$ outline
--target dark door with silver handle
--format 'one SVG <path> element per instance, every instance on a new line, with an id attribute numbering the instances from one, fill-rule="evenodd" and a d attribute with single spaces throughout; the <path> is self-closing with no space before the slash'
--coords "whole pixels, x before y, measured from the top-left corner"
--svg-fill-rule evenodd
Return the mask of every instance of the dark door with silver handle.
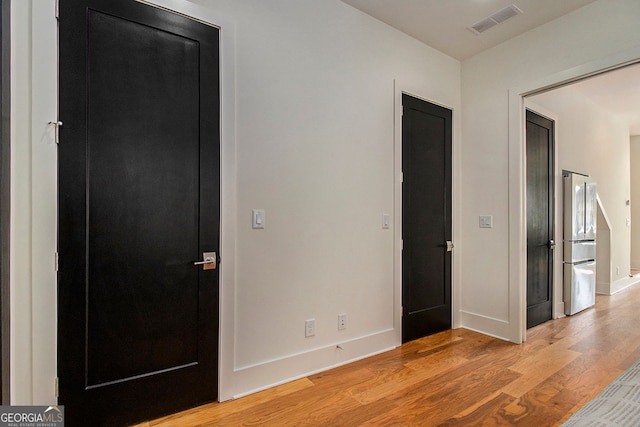
<path id="1" fill-rule="evenodd" d="M 527 110 L 526 117 L 526 162 L 527 238 L 527 327 L 531 327 L 551 319 L 553 306 L 553 257 L 555 245 L 554 236 L 554 165 L 553 161 L 554 145 L 554 130 L 552 121 Z"/>
<path id="2" fill-rule="evenodd" d="M 403 242 L 402 265 L 402 299 L 403 303 L 402 332 L 402 342 L 408 341 L 451 328 L 451 266 L 453 250 L 451 213 L 452 175 L 452 110 L 403 94 L 402 140 L 402 236 Z"/>
<path id="3" fill-rule="evenodd" d="M 219 249 L 219 101 L 218 30 L 184 17 L 131 0 L 66 0 L 60 2 L 60 116 L 65 125 L 59 130 L 59 209 L 58 350 L 59 404 L 64 405 L 67 426 L 130 425 L 217 399 L 218 378 L 218 277 L 216 253 Z"/>

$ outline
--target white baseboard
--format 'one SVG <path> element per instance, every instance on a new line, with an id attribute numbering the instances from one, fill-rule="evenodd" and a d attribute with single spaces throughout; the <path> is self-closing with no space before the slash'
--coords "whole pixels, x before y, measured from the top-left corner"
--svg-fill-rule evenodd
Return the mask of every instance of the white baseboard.
<path id="1" fill-rule="evenodd" d="M 381 353 L 392 349 L 400 345 L 400 337 L 396 330 L 392 329 L 370 335 L 328 345 L 324 347 L 242 368 L 235 369 L 231 372 L 221 371 L 221 383 L 219 400 L 223 401 L 237 398 L 269 388 L 313 374 Z"/>
<path id="2" fill-rule="evenodd" d="M 628 277 L 617 280 L 611 283 L 611 286 L 609 295 L 612 295 L 623 290 L 640 282 L 640 277 L 634 277 Z"/>
<path id="3" fill-rule="evenodd" d="M 564 301 L 560 301 L 555 303 L 554 315 L 554 319 L 556 319 L 561 318 L 566 316 L 565 311 L 565 306 Z"/>
<path id="4" fill-rule="evenodd" d="M 465 311 L 460 311 L 461 327 L 490 336 L 504 340 L 518 343 L 514 336 L 513 326 L 510 322 L 500 319 L 492 318 L 487 316 Z"/>

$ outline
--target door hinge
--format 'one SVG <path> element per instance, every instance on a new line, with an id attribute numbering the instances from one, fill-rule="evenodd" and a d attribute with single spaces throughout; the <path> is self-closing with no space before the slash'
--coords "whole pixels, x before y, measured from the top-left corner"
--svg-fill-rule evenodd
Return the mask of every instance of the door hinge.
<path id="1" fill-rule="evenodd" d="M 59 254 L 60 253 L 56 252 L 54 254 L 54 267 L 56 272 L 60 271 L 59 270 Z"/>
<path id="2" fill-rule="evenodd" d="M 404 249 L 404 242 L 402 239 L 401 241 L 400 248 L 402 252 Z"/>
<path id="3" fill-rule="evenodd" d="M 399 177 L 400 183 L 403 183 L 404 181 L 404 176 L 403 172 L 400 172 L 400 176 Z"/>
<path id="4" fill-rule="evenodd" d="M 55 379 L 55 385 L 54 383 L 55 391 L 55 398 L 58 399 L 59 397 L 59 379 L 57 376 Z"/>
<path id="5" fill-rule="evenodd" d="M 63 122 L 58 120 L 59 121 L 51 121 L 48 123 L 49 125 L 54 127 L 55 139 L 55 143 L 58 144 L 59 144 L 59 131 L 63 124 Z"/>

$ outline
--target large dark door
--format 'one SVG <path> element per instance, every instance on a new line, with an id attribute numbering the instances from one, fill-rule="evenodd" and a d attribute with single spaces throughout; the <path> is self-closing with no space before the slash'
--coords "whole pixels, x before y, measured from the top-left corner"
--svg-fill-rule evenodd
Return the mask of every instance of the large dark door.
<path id="1" fill-rule="evenodd" d="M 553 121 L 527 110 L 526 114 L 527 216 L 527 328 L 531 327 L 552 319 L 553 289 L 553 277 L 554 223 L 553 219 L 554 211 L 554 125 Z"/>
<path id="2" fill-rule="evenodd" d="M 59 182 L 59 306 L 58 345 L 59 401 L 64 406 L 68 426 L 126 425 L 217 399 L 218 271 L 194 265 L 207 252 L 218 252 L 219 232 L 219 81 L 218 30 L 186 18 L 130 0 L 60 0 L 60 111 Z"/>
<path id="3" fill-rule="evenodd" d="M 403 94 L 402 168 L 403 172 L 402 199 L 402 235 L 403 243 L 402 266 L 403 310 L 402 338 L 404 342 L 451 328 L 451 247 L 446 243 L 451 241 L 452 125 L 452 111 Z"/>

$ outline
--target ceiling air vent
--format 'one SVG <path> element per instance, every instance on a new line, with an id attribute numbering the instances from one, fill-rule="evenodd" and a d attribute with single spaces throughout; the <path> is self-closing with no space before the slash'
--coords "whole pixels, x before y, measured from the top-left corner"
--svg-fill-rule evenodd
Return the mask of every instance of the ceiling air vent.
<path id="1" fill-rule="evenodd" d="M 507 20 L 519 14 L 523 13 L 521 9 L 516 6 L 512 4 L 496 12 L 488 17 L 480 20 L 468 28 L 477 35 L 498 24 L 502 23 Z"/>

